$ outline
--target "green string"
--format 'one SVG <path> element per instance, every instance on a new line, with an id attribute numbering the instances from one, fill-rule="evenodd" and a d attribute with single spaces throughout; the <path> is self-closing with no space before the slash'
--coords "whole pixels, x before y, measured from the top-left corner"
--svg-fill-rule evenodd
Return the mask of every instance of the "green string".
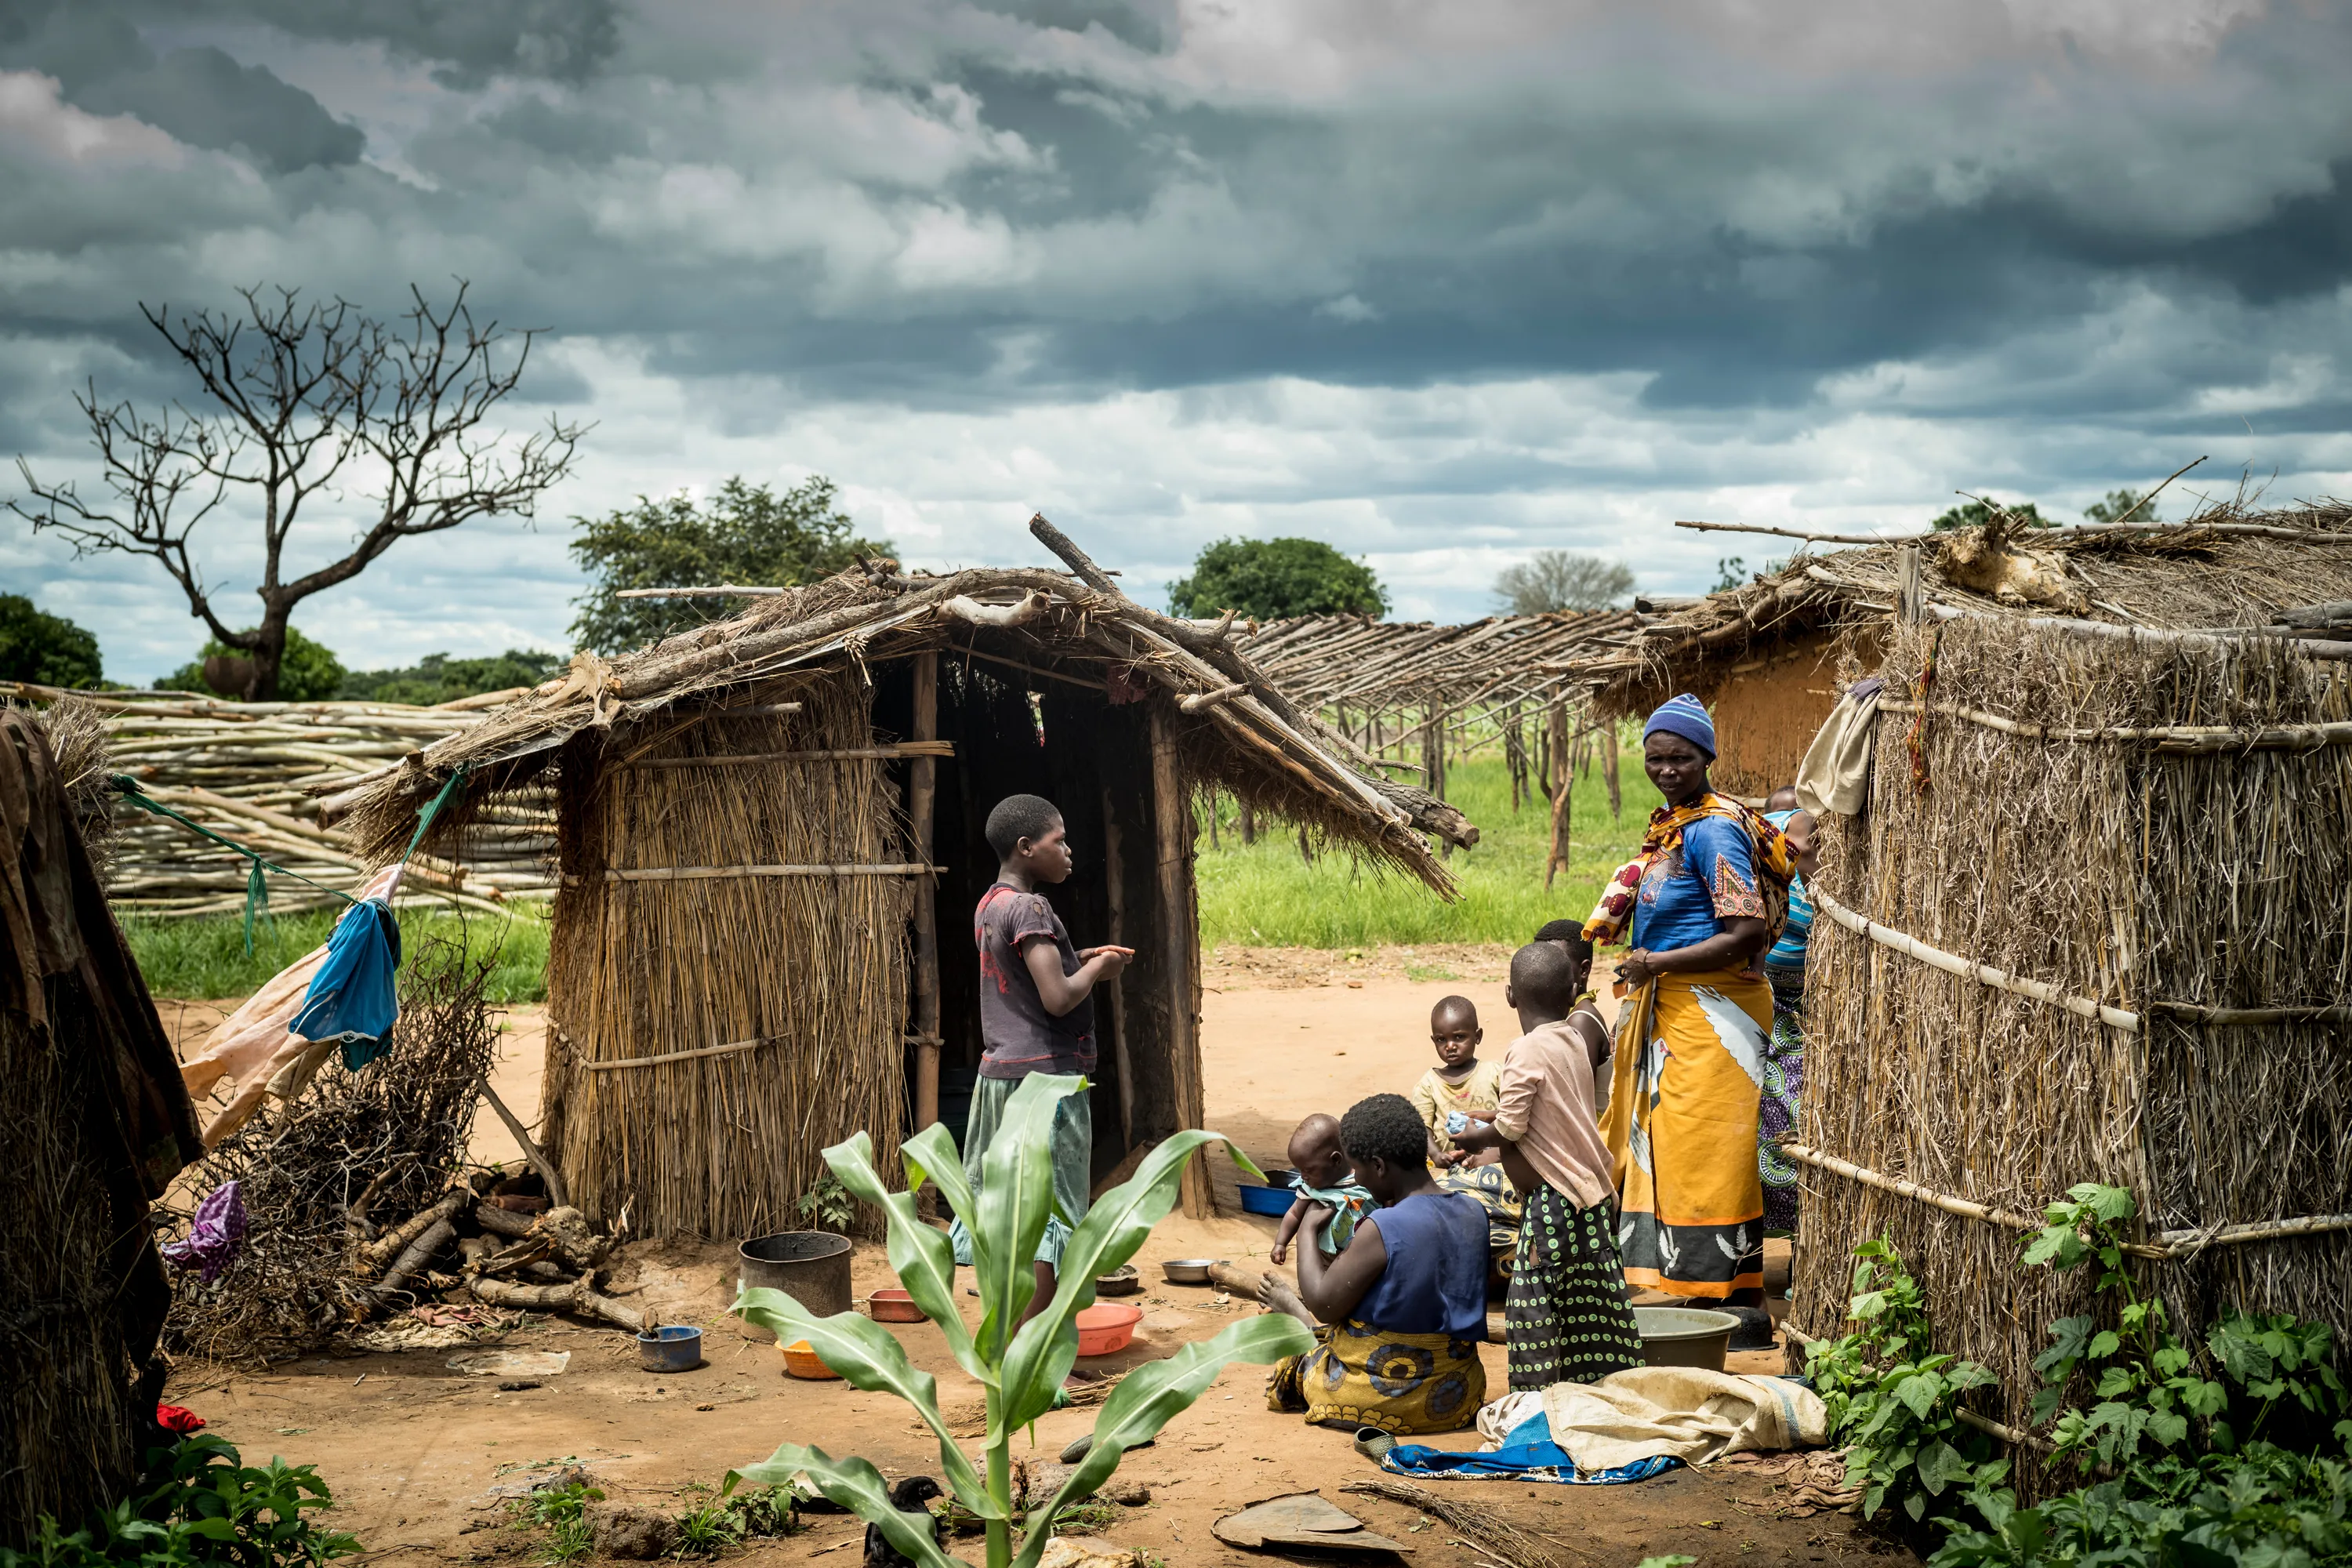
<path id="1" fill-rule="evenodd" d="M 268 888 L 265 871 L 275 871 L 356 907 L 358 900 L 340 889 L 330 888 L 266 859 L 256 850 L 215 832 L 148 795 L 130 775 L 118 773 L 110 775 L 109 784 L 130 803 L 152 814 L 178 822 L 198 835 L 246 858 L 249 863 L 244 919 L 245 947 L 248 956 L 253 952 L 253 930 L 257 910 L 267 915 Z M 470 765 L 462 763 L 420 815 L 418 824 L 399 863 L 404 866 L 414 854 L 435 819 L 467 775 Z"/>

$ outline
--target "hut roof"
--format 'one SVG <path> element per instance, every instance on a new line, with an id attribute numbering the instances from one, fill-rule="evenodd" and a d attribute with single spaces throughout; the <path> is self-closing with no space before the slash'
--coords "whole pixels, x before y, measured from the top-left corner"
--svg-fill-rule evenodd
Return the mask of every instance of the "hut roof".
<path id="1" fill-rule="evenodd" d="M 1348 707 L 1372 711 L 1433 710 L 1462 725 L 1517 704 L 1539 709 L 1556 700 L 1570 683 L 1559 666 L 1599 640 L 1629 637 L 1644 620 L 1633 610 L 1607 610 L 1496 616 L 1460 625 L 1385 622 L 1351 615 L 1296 617 L 1269 625 L 1246 645 L 1252 661 L 1294 699 L 1320 709 Z"/>
<path id="2" fill-rule="evenodd" d="M 1080 574 L 1030 569 L 974 569 L 940 576 L 900 573 L 896 563 L 879 560 L 802 588 L 761 591 L 740 612 L 610 660 L 582 653 L 564 675 L 488 713 L 478 726 L 439 740 L 365 780 L 352 782 L 332 805 L 349 815 L 353 839 L 380 859 L 404 849 L 421 808 L 462 763 L 469 770 L 464 793 L 476 798 L 512 787 L 542 770 L 572 738 L 657 715 L 688 717 L 715 695 L 814 669 L 883 662 L 929 649 L 1109 691 L 1113 701 L 1139 700 L 1155 688 L 1175 700 L 1190 731 L 1184 754 L 1192 773 L 1347 844 L 1373 862 L 1410 873 L 1447 897 L 1454 887 L 1423 833 L 1467 847 L 1478 833 L 1458 811 L 1418 790 L 1381 778 L 1353 742 L 1293 702 L 1219 630 L 1162 616 L 1133 602 L 1074 547 L 1066 549 Z"/>
<path id="3" fill-rule="evenodd" d="M 1597 711 L 1604 717 L 1642 710 L 1680 689 L 1703 691 L 1784 643 L 1808 636 L 1891 624 L 1901 592 L 1901 545 L 1920 542 L 1923 601 L 1937 613 L 2064 619 L 2166 631 L 2275 626 L 2298 610 L 2352 600 L 2352 503 L 2327 500 L 2261 514 L 2235 505 L 2210 507 L 2185 523 L 2004 531 L 1997 525 L 1817 553 L 1801 552 L 1780 569 L 1649 620 L 1617 646 L 1572 654 L 1555 667 L 1556 674 L 1592 689 Z"/>

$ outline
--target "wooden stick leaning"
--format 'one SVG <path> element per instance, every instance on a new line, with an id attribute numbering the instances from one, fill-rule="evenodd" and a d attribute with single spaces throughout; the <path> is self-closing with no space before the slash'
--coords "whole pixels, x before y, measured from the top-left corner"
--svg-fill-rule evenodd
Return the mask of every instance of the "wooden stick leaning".
<path id="1" fill-rule="evenodd" d="M 930 740 L 866 747 L 686 757 L 641 757 L 626 762 L 624 766 L 645 769 L 665 769 L 823 761 L 866 761 L 949 757 L 953 755 L 952 742 Z"/>
<path id="2" fill-rule="evenodd" d="M 520 1120 L 506 1105 L 491 1086 L 486 1075 L 478 1083 L 479 1091 L 513 1136 L 525 1157 L 540 1173 L 547 1187 L 551 1207 L 571 1207 L 568 1190 L 560 1171 L 535 1142 Z"/>
<path id="3" fill-rule="evenodd" d="M 2194 754 L 2245 750 L 2306 750 L 2352 742 L 2352 721 L 2329 721 L 2307 725 L 2238 729 L 2223 726 L 2161 726 L 2139 728 L 2118 727 L 2089 729 L 2046 726 L 1967 706 L 1937 703 L 1927 706 L 1936 715 L 1958 718 L 2006 733 L 2044 741 L 2073 742 L 2145 742 L 2166 753 Z M 1880 711 L 1909 716 L 1921 711 L 1918 703 L 1882 697 L 1877 706 Z"/>
<path id="4" fill-rule="evenodd" d="M 729 879 L 768 877 L 927 876 L 942 874 L 946 868 L 908 863 L 867 865 L 822 865 L 814 864 L 659 868 L 627 870 L 614 868 L 604 871 L 605 881 L 670 881 Z"/>
<path id="5" fill-rule="evenodd" d="M 671 1062 L 710 1058 L 743 1052 L 779 1041 L 789 1037 L 780 1034 L 723 1044 L 632 1058 L 581 1062 L 580 1067 L 592 1072 L 639 1068 Z"/>

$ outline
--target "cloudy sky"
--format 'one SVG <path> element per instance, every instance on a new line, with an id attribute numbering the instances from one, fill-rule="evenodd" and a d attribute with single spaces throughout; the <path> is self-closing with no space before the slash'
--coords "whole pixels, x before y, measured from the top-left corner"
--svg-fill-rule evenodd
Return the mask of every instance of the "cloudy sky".
<path id="1" fill-rule="evenodd" d="M 2207 492 L 2252 474 L 2278 498 L 2348 492 L 2346 281 L 2352 261 L 2352 17 L 2324 0 L 1826 0 L 1769 7 L 1744 0 L 0 0 L 0 447 L 49 479 L 89 471 L 74 391 L 153 406 L 187 394 L 138 306 L 219 307 L 256 282 L 341 295 L 377 313 L 464 278 L 485 313 L 545 331 L 511 417 L 591 422 L 579 467 L 540 515 L 407 542 L 296 619 L 356 667 L 567 641 L 569 517 L 726 478 L 836 479 L 856 521 L 920 565 L 1042 560 L 1021 525 L 1042 508 L 1139 588 L 1160 585 L 1214 537 L 1306 533 L 1370 557 L 1406 616 L 1478 615 L 1498 568 L 1546 546 L 1609 553 L 1661 593 L 1709 586 L 1719 556 L 1773 547 L 1672 530 L 1687 516 L 1853 530 L 1917 524 L 1968 488 L 2072 514 L 2116 485 L 2145 485 L 2201 453 Z M 0 521 L 0 583 L 100 632 L 112 679 L 144 679 L 190 656 L 199 630 L 152 562 L 89 557 Z M 199 531 L 196 552 L 234 620 L 253 619 L 254 526 L 223 512 Z M 304 526 L 298 565 L 341 554 L 366 500 L 354 489 Z"/>

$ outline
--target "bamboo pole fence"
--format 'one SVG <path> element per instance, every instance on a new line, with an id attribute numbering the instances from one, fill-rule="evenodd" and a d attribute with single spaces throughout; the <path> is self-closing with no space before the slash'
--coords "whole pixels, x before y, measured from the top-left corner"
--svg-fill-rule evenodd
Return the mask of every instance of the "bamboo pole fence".
<path id="1" fill-rule="evenodd" d="M 482 722 L 487 710 L 521 692 L 487 693 L 432 709 L 362 702 L 240 703 L 173 691 L 71 692 L 30 683 L 0 682 L 0 699 L 43 706 L 71 697 L 95 707 L 106 730 L 110 769 L 136 780 L 148 795 L 291 872 L 330 889 L 351 889 L 372 872 L 362 855 L 322 808 L 333 792 Z M 553 792 L 542 784 L 508 792 L 472 816 L 454 853 L 414 857 L 400 902 L 443 902 L 502 913 L 509 900 L 544 900 L 553 897 Z M 245 905 L 248 863 L 170 821 L 118 806 L 109 868 L 109 900 L 126 913 L 191 915 L 236 911 Z M 270 908 L 278 912 L 335 905 L 337 898 L 288 879 L 272 879 Z"/>

